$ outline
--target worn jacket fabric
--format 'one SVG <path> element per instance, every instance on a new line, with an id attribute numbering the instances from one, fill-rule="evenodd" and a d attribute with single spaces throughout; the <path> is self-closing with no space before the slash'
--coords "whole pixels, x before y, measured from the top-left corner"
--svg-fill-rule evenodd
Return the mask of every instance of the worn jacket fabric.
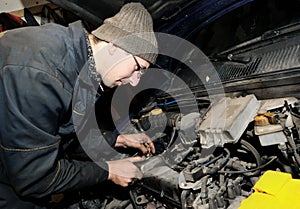
<path id="1" fill-rule="evenodd" d="M 36 27 L 27 27 L 8 31 L 0 40 L 0 195 L 0 208 L 41 208 L 45 207 L 41 199 L 51 194 L 77 189 L 96 184 L 107 179 L 107 165 L 101 158 L 101 153 L 106 151 L 107 146 L 114 144 L 115 136 L 109 135 L 105 141 L 103 137 L 99 137 L 99 131 L 93 123 L 94 128 L 84 129 L 88 117 L 92 114 L 95 100 L 100 96 L 89 80 L 89 74 L 87 62 L 87 44 L 86 35 L 81 22 L 75 22 L 68 27 L 52 24 Z M 65 147 L 73 141 L 76 134 L 81 141 L 93 147 L 92 159 L 99 157 L 98 162 L 67 159 L 64 154 Z"/>

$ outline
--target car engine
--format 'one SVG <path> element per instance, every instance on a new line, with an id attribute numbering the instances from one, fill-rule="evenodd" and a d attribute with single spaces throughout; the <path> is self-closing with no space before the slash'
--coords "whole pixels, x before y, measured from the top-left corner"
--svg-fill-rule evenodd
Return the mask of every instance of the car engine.
<path id="1" fill-rule="evenodd" d="M 131 188 L 130 195 L 134 208 L 140 209 L 145 208 L 187 208 L 204 209 L 237 208 L 243 199 L 247 198 L 252 192 L 252 187 L 266 170 L 275 170 L 290 173 L 294 178 L 299 178 L 300 158 L 299 154 L 300 142 L 299 138 L 300 128 L 300 102 L 294 97 L 265 100 L 258 100 L 253 94 L 233 98 L 226 97 L 202 109 L 198 112 L 193 112 L 183 115 L 174 111 L 175 108 L 170 108 L 173 104 L 166 102 L 164 106 L 152 104 L 143 111 L 140 118 L 131 120 L 137 130 L 142 131 L 152 130 L 155 135 L 154 140 L 157 152 L 156 156 L 149 156 L 146 161 L 138 164 L 144 175 L 143 180 L 134 184 Z M 166 125 L 164 132 L 158 134 L 156 128 Z M 162 101 L 166 98 L 158 98 Z M 170 113 L 168 109 L 173 109 Z"/>

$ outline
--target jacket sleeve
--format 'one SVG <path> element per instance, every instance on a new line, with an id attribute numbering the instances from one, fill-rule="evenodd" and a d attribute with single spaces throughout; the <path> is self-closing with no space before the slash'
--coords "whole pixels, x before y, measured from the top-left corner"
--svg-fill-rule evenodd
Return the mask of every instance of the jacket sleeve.
<path id="1" fill-rule="evenodd" d="M 107 179 L 108 174 L 107 169 L 107 164 L 103 161 L 94 162 L 70 161 L 58 158 L 60 150 L 60 138 L 58 134 L 60 124 L 60 120 L 67 110 L 70 102 L 71 93 L 65 90 L 63 83 L 58 78 L 40 70 L 27 67 L 9 66 L 1 70 L 0 89 L 0 143 L 1 149 L 0 156 L 9 182 L 19 195 L 39 198 L 55 192 L 59 192 L 81 188 L 96 184 Z"/>

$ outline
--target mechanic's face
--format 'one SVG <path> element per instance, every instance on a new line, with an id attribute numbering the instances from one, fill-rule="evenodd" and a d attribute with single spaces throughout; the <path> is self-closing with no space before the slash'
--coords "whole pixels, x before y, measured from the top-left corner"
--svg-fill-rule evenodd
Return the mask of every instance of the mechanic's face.
<path id="1" fill-rule="evenodd" d="M 99 66 L 97 68 L 97 72 L 100 73 L 103 82 L 106 86 L 111 88 L 117 86 L 124 85 L 128 83 L 135 87 L 139 83 L 141 75 L 142 75 L 144 70 L 148 68 L 150 64 L 146 61 L 138 56 L 134 56 L 119 48 L 111 44 L 108 44 L 107 49 L 105 46 L 106 54 L 105 59 L 98 57 L 103 61 L 98 62 Z M 97 67 L 97 61 L 96 62 Z"/>

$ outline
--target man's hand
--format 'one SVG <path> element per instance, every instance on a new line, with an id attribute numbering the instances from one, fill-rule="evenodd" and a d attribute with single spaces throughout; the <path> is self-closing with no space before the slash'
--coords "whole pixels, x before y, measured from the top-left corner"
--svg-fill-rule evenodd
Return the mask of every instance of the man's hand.
<path id="1" fill-rule="evenodd" d="M 130 147 L 138 149 L 144 154 L 146 155 L 152 153 L 154 154 L 155 152 L 155 147 L 150 137 L 143 133 L 140 133 L 136 134 L 131 134 L 123 135 L 119 135 L 116 142 L 115 147 L 123 147 L 125 148 Z"/>
<path id="2" fill-rule="evenodd" d="M 109 161 L 107 162 L 109 170 L 109 173 L 108 180 L 110 180 L 116 184 L 125 187 L 127 186 L 135 180 L 138 179 L 140 180 L 143 176 L 140 170 L 132 163 L 134 162 L 138 162 L 144 160 L 144 158 L 140 157 L 130 157 L 132 158 L 121 159 L 123 160 Z"/>

